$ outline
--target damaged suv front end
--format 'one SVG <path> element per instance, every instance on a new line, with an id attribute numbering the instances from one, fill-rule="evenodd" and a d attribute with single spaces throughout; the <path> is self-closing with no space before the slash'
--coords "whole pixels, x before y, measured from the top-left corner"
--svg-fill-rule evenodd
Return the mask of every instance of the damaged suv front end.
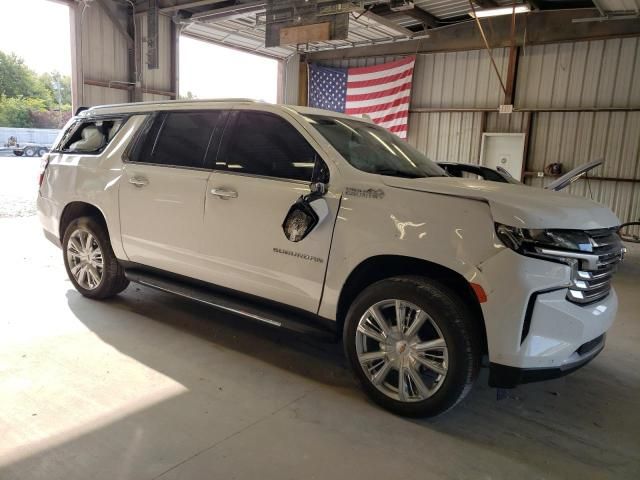
<path id="1" fill-rule="evenodd" d="M 509 388 L 521 383 L 550 379 L 568 374 L 589 362 L 604 348 L 606 333 L 613 323 L 617 309 L 617 296 L 611 284 L 612 276 L 623 257 L 624 249 L 614 227 L 588 230 L 535 229 L 530 230 L 496 224 L 496 235 L 508 249 L 493 260 L 501 264 L 499 270 L 513 268 L 515 275 L 511 275 L 508 282 L 497 282 L 498 288 L 509 292 L 526 306 L 523 313 L 520 306 L 511 312 L 518 317 L 519 342 L 513 342 L 515 332 L 511 332 L 511 341 L 502 345 L 502 356 L 491 360 L 490 386 Z M 513 304 L 508 302 L 502 305 L 487 305 L 488 309 L 508 310 Z M 486 262 L 485 273 L 493 267 L 492 262 Z"/>

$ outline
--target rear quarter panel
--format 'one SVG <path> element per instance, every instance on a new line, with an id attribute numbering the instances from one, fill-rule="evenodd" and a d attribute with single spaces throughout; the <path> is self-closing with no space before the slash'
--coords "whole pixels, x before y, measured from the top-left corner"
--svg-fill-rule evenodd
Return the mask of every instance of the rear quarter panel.
<path id="1" fill-rule="evenodd" d="M 60 219 L 66 206 L 75 201 L 86 202 L 98 208 L 105 218 L 115 256 L 121 259 L 127 258 L 122 247 L 120 228 L 118 190 L 123 171 L 122 157 L 127 146 L 131 141 L 135 133 L 144 120 L 145 115 L 136 115 L 129 118 L 104 151 L 95 155 L 88 154 L 50 153 L 49 164 L 39 193 L 38 204 L 39 215 L 44 228 L 57 237 L 60 235 L 59 229 Z"/>

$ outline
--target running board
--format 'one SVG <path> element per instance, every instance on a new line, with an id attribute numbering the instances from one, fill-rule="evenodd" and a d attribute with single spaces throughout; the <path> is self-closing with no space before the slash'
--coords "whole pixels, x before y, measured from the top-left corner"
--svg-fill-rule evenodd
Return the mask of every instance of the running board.
<path id="1" fill-rule="evenodd" d="M 336 340 L 336 334 L 329 326 L 322 324 L 326 321 L 310 313 L 292 311 L 224 292 L 219 292 L 214 289 L 199 285 L 195 285 L 168 277 L 136 269 L 126 269 L 125 274 L 126 278 L 131 282 L 200 302 L 220 310 L 255 320 L 268 325 L 285 329 L 311 336 L 324 340 Z"/>

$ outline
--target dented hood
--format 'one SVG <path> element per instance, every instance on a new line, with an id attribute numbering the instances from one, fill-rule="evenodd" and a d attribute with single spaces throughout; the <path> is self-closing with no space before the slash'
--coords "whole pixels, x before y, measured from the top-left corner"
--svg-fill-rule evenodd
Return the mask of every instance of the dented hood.
<path id="1" fill-rule="evenodd" d="M 382 181 L 386 186 L 405 189 L 466 198 L 488 202 L 494 221 L 508 225 L 534 229 L 541 228 L 575 229 L 586 230 L 619 226 L 619 220 L 609 208 L 586 198 L 520 185 L 450 177 L 432 177 L 416 179 L 384 176 Z"/>

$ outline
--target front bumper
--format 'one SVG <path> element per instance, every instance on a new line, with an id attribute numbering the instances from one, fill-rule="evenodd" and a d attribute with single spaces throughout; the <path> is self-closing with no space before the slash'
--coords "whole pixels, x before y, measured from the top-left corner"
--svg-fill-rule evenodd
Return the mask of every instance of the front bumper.
<path id="1" fill-rule="evenodd" d="M 556 368 L 518 368 L 494 363 L 490 363 L 489 386 L 497 388 L 513 388 L 520 384 L 543 381 L 561 377 L 569 374 L 584 366 L 593 359 L 604 349 L 606 334 L 602 335 L 587 343 L 582 346 L 571 356 L 569 360 L 561 366 Z"/>
<path id="2" fill-rule="evenodd" d="M 566 300 L 567 289 L 571 282 L 570 268 L 563 264 L 527 257 L 505 249 L 479 266 L 487 295 L 487 302 L 482 304 L 487 336 L 489 358 L 492 368 L 493 385 L 511 385 L 550 378 L 568 373 L 585 364 L 599 353 L 604 345 L 589 343 L 602 337 L 612 325 L 617 311 L 618 300 L 614 288 L 605 298 L 587 305 L 579 305 Z M 585 352 L 584 345 L 594 347 Z"/>

